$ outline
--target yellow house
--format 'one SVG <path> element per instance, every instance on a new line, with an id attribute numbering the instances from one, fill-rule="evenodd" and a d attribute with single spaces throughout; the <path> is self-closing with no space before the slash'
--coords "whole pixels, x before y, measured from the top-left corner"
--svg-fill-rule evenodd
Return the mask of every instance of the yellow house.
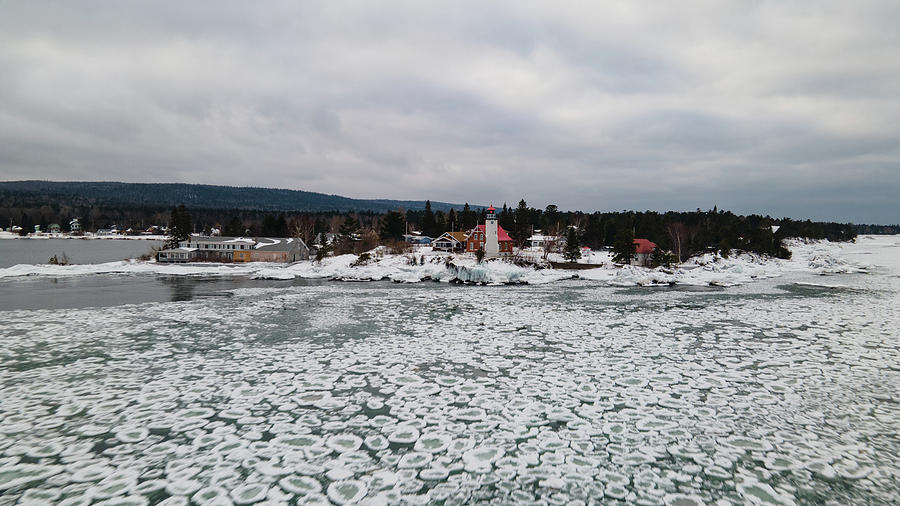
<path id="1" fill-rule="evenodd" d="M 233 253 L 233 262 L 251 262 L 251 250 L 234 250 Z"/>

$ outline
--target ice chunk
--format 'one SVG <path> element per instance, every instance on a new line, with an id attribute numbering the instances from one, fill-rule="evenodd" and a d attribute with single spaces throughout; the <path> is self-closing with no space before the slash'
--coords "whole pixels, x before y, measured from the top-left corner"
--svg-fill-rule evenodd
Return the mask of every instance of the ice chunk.
<path id="1" fill-rule="evenodd" d="M 266 485 L 255 483 L 242 485 L 230 491 L 230 496 L 236 505 L 251 504 L 260 501 L 266 497 L 269 489 Z"/>
<path id="2" fill-rule="evenodd" d="M 321 483 L 317 480 L 308 476 L 301 476 L 292 475 L 283 478 L 278 482 L 282 489 L 288 492 L 299 495 L 304 495 L 321 492 L 322 488 Z"/>
<path id="3" fill-rule="evenodd" d="M 0 467 L 0 491 L 2 491 L 35 482 L 40 482 L 63 471 L 64 466 L 20 463 Z"/>
<path id="4" fill-rule="evenodd" d="M 367 493 L 367 486 L 363 482 L 356 480 L 342 480 L 331 483 L 328 487 L 327 492 L 328 497 L 336 504 L 352 504 L 361 500 Z"/>
<path id="5" fill-rule="evenodd" d="M 339 453 L 358 450 L 361 447 L 363 440 L 354 434 L 348 433 L 339 434 L 329 437 L 325 444 L 328 447 Z"/>

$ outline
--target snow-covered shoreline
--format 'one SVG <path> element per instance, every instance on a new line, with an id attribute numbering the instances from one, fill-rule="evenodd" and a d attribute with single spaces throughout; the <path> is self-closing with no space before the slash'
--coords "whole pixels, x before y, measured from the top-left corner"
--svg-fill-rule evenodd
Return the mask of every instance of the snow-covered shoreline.
<path id="1" fill-rule="evenodd" d="M 743 253 L 726 258 L 710 254 L 692 258 L 677 267 L 652 269 L 629 266 L 616 266 L 600 257 L 585 259 L 592 263 L 600 262 L 596 268 L 573 270 L 522 266 L 498 259 L 479 264 L 470 256 L 427 252 L 402 255 L 375 255 L 367 262 L 357 265 L 359 257 L 355 255 L 342 255 L 325 259 L 321 262 L 305 261 L 287 265 L 270 263 L 225 264 L 194 263 L 190 264 L 162 264 L 152 261 L 124 261 L 95 264 L 59 266 L 22 264 L 0 269 L 0 280 L 27 276 L 52 277 L 99 275 L 230 276 L 244 276 L 254 279 L 289 280 L 294 279 L 326 279 L 348 281 L 370 281 L 387 280 L 403 283 L 414 283 L 428 281 L 485 284 L 545 284 L 573 278 L 595 281 L 614 286 L 652 286 L 675 285 L 706 286 L 736 286 L 793 272 L 825 275 L 829 274 L 866 272 L 869 266 L 849 259 L 842 252 L 856 245 L 843 243 L 791 241 L 788 246 L 794 254 L 790 261 Z M 897 241 L 897 236 L 881 236 Z M 593 255 L 607 255 L 604 251 Z"/>

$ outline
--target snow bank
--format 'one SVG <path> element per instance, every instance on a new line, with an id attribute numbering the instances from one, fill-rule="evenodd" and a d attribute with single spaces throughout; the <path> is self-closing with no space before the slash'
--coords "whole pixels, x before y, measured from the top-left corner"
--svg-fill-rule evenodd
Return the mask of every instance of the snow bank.
<path id="1" fill-rule="evenodd" d="M 849 259 L 864 250 L 857 244 L 793 241 L 788 244 L 794 255 L 790 260 L 773 259 L 745 253 L 724 258 L 714 253 L 692 258 L 677 267 L 651 269 L 629 266 L 616 266 L 609 261 L 607 252 L 598 252 L 587 260 L 598 263 L 598 268 L 574 271 L 559 269 L 539 269 L 496 259 L 479 264 L 470 255 L 451 256 L 435 252 L 420 252 L 404 255 L 380 255 L 380 250 L 372 251 L 370 260 L 361 263 L 358 256 L 350 254 L 327 258 L 321 262 L 305 261 L 292 264 L 260 263 L 232 264 L 201 263 L 181 264 L 160 264 L 155 262 L 125 261 L 88 265 L 18 265 L 0 270 L 0 279 L 27 276 L 61 277 L 104 274 L 113 275 L 138 275 L 142 274 L 204 276 L 245 276 L 256 279 L 289 280 L 299 278 L 356 281 L 390 280 L 395 282 L 414 283 L 424 281 L 459 282 L 485 284 L 549 283 L 574 277 L 606 283 L 613 286 L 654 286 L 671 284 L 705 286 L 734 286 L 755 280 L 780 276 L 788 272 L 823 274 L 867 272 L 869 266 Z M 870 249 L 896 245 L 897 237 L 888 242 L 868 243 Z"/>

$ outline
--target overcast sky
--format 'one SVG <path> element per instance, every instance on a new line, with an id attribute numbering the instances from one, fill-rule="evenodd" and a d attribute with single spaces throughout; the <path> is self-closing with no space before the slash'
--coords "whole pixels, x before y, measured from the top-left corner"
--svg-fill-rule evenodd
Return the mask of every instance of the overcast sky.
<path id="1" fill-rule="evenodd" d="M 555 202 L 561 209 L 602 210 L 719 208 L 801 218 L 883 223 L 900 223 L 900 8 L 899 1 L 595 2 L 371 1 L 43 2 L 0 0 L 0 179 L 104 180 L 269 186 L 368 197 L 514 205 L 521 197 L 537 208 Z"/>

